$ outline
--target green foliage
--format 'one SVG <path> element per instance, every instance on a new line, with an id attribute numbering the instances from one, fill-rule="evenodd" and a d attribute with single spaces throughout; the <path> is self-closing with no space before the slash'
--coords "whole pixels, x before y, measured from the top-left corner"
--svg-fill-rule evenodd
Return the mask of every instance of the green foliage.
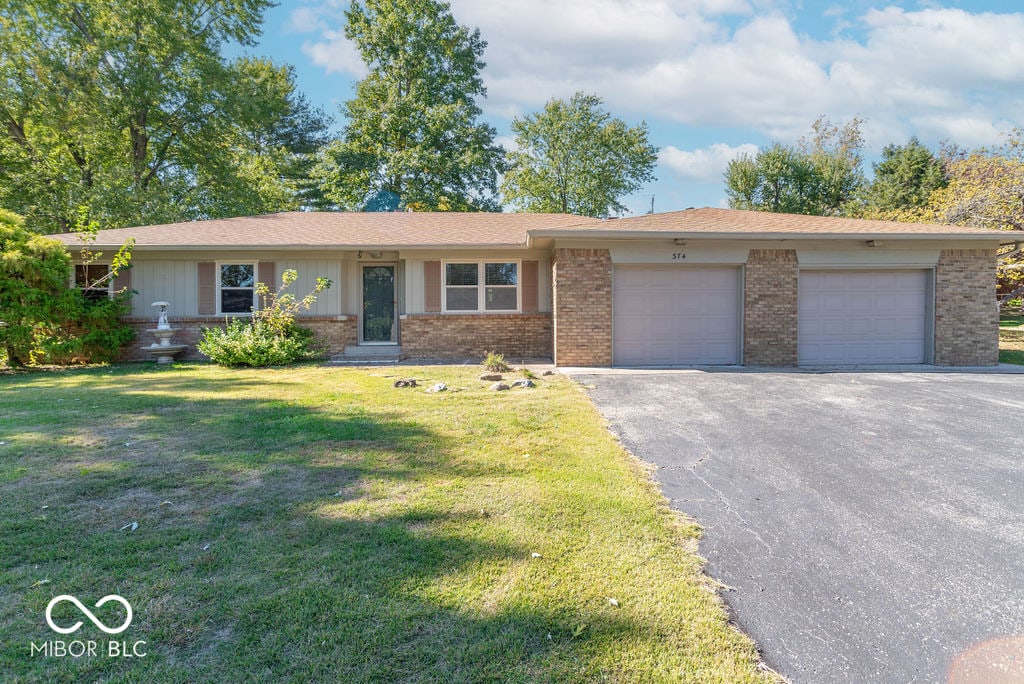
<path id="1" fill-rule="evenodd" d="M 943 161 L 915 138 L 911 138 L 906 145 L 900 146 L 890 144 L 883 149 L 881 162 L 874 166 L 875 177 L 865 192 L 864 205 L 858 215 L 865 218 L 899 219 L 900 213 L 926 206 L 933 192 L 947 186 L 947 179 Z"/>
<path id="2" fill-rule="evenodd" d="M 10 366 L 18 366 L 34 363 L 63 363 L 111 361 L 116 358 L 121 347 L 134 337 L 134 330 L 120 322 L 119 317 L 127 312 L 128 292 L 116 292 L 114 297 L 93 302 L 87 299 L 79 289 L 68 286 L 72 263 L 64 245 L 56 240 L 34 234 L 25 229 L 23 218 L 0 209 L 0 345 Z M 114 258 L 110 277 L 116 276 L 118 270 L 128 267 L 132 247 L 128 243 Z M 90 253 L 86 246 L 83 251 L 89 263 L 100 255 Z M 106 287 L 105 281 L 89 284 Z"/>
<path id="3" fill-rule="evenodd" d="M 251 321 L 236 318 L 227 322 L 225 328 L 203 328 L 203 339 L 197 343 L 197 349 L 219 365 L 230 367 L 245 366 L 256 367 L 287 365 L 312 357 L 315 353 L 312 347 L 314 340 L 312 331 L 296 325 L 282 331 Z"/>
<path id="4" fill-rule="evenodd" d="M 48 232 L 72 230 L 80 206 L 107 228 L 254 213 L 296 208 L 309 188 L 305 180 L 315 147 L 324 140 L 324 118 L 296 94 L 292 70 L 253 57 L 227 62 L 219 53 L 224 42 L 252 46 L 269 0 L 136 0 L 126 3 L 74 3 L 63 0 L 40 0 L 30 3 L 0 2 L 0 204 L 25 214 L 31 223 Z"/>
<path id="5" fill-rule="evenodd" d="M 8 362 L 12 367 L 31 363 L 31 353 L 35 345 L 36 328 L 42 322 L 51 320 L 64 301 L 57 302 L 67 289 L 71 262 L 64 245 L 56 240 L 36 235 L 27 230 L 21 217 L 0 209 L 0 344 L 5 350 Z"/>
<path id="6" fill-rule="evenodd" d="M 509 372 L 511 369 L 502 354 L 493 352 L 487 352 L 481 364 L 486 369 L 493 372 Z"/>
<path id="7" fill-rule="evenodd" d="M 657 148 L 649 143 L 645 123 L 632 127 L 602 109 L 602 99 L 578 91 L 568 102 L 560 99 L 550 99 L 542 112 L 513 120 L 512 127 L 519 150 L 510 153 L 510 167 L 502 182 L 502 196 L 518 210 L 530 212 L 558 212 L 600 217 L 623 213 L 625 209 L 619 199 L 642 188 L 643 183 L 654 180 L 653 170 L 657 159 Z"/>
<path id="8" fill-rule="evenodd" d="M 273 293 L 265 283 L 257 283 L 256 290 L 261 305 L 253 313 L 251 319 L 236 318 L 227 321 L 225 328 L 203 328 L 203 339 L 198 342 L 197 349 L 216 363 L 227 367 L 246 366 L 257 367 L 286 365 L 317 356 L 319 352 L 314 335 L 309 329 L 296 325 L 295 318 L 303 310 L 308 310 L 316 300 L 316 295 L 331 286 L 332 282 L 326 278 L 318 278 L 315 289 L 300 299 L 285 290 L 299 278 L 296 270 L 287 270 L 282 275 L 282 286 Z"/>
<path id="9" fill-rule="evenodd" d="M 134 329 L 120 322 L 120 317 L 130 312 L 130 292 L 116 293 L 113 298 L 94 301 L 88 299 L 77 288 L 66 288 L 56 305 L 57 315 L 49 320 L 41 322 L 35 328 L 35 343 L 31 355 L 32 362 L 36 364 L 104 363 L 114 361 L 118 358 L 121 348 L 136 338 Z"/>
<path id="10" fill-rule="evenodd" d="M 796 147 L 784 146 L 778 143 L 763 149 L 755 156 L 744 155 L 730 162 L 725 173 L 726 192 L 730 208 L 773 212 L 831 216 L 844 214 L 864 184 L 861 152 L 863 140 L 860 130 L 861 120 L 855 118 L 840 128 L 822 117 L 813 123 L 810 136 L 802 138 Z"/>
<path id="11" fill-rule="evenodd" d="M 361 210 L 373 195 L 383 190 L 399 195 L 402 206 L 421 211 L 473 211 L 501 209 L 495 198 L 497 179 L 503 164 L 503 149 L 495 143 L 496 129 L 477 120 L 482 115 L 475 99 L 487 96 L 480 75 L 485 44 L 478 32 L 456 24 L 447 3 L 430 0 L 368 0 L 353 3 L 347 13 L 346 37 L 354 43 L 370 73 L 356 86 L 356 96 L 340 108 L 347 123 L 341 139 L 326 148 L 314 173 L 326 198 L 343 210 Z"/>

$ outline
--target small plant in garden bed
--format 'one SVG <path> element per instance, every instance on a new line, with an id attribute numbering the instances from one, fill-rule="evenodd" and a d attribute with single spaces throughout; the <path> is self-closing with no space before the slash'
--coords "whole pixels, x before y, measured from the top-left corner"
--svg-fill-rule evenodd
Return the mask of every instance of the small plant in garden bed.
<path id="1" fill-rule="evenodd" d="M 300 300 L 285 290 L 298 279 L 298 273 L 287 269 L 282 276 L 282 286 L 275 292 L 271 292 L 265 283 L 256 283 L 256 293 L 263 306 L 253 311 L 251 320 L 235 319 L 227 322 L 225 328 L 203 328 L 203 338 L 197 345 L 197 349 L 216 363 L 225 366 L 246 366 L 259 367 L 289 364 L 316 357 L 319 352 L 313 332 L 296 324 L 295 319 L 299 311 L 310 309 L 318 293 L 331 287 L 331 280 L 318 277 L 315 289 Z"/>
<path id="2" fill-rule="evenodd" d="M 487 352 L 482 364 L 487 370 L 500 373 L 505 372 L 509 372 L 511 369 L 502 354 L 491 352 Z"/>

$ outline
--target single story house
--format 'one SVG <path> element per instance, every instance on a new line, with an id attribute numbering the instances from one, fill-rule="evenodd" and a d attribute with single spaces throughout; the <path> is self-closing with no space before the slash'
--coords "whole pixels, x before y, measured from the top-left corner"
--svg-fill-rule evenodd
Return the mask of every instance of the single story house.
<path id="1" fill-rule="evenodd" d="M 312 289 L 318 276 L 334 281 L 300 323 L 320 334 L 333 354 L 389 346 L 404 358 L 464 359 L 495 350 L 511 358 L 551 358 L 560 366 L 650 366 L 699 365 L 798 366 L 884 364 L 994 365 L 999 355 L 995 290 L 996 249 L 1015 240 L 1004 231 L 704 208 L 600 221 L 566 214 L 433 213 L 287 213 L 100 231 L 92 248 L 110 254 L 129 238 L 135 238 L 133 265 L 114 285 L 135 290 L 129 322 L 141 332 L 126 358 L 149 358 L 142 350 L 154 321 L 152 301 L 169 301 L 171 326 L 180 329 L 176 340 L 195 345 L 202 328 L 251 311 L 256 281 L 276 288 L 285 269 L 299 272 L 293 290 L 299 297 Z M 76 235 L 60 235 L 74 255 L 79 244 Z"/>

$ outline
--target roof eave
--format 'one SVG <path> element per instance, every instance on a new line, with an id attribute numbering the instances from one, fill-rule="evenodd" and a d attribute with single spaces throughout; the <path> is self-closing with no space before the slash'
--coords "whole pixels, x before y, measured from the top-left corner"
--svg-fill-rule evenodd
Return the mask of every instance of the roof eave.
<path id="1" fill-rule="evenodd" d="M 1024 241 L 1024 236 L 1017 238 L 1011 238 L 1000 233 L 896 233 L 874 232 L 839 233 L 807 232 L 764 232 L 650 231 L 594 230 L 581 231 L 565 230 L 530 231 L 531 238 L 629 240 L 644 239 L 729 240 L 765 240 L 769 241 L 816 240 L 911 240 L 991 241 L 1008 244 Z"/>
<path id="2" fill-rule="evenodd" d="M 208 251 L 212 250 L 225 251 L 300 251 L 319 250 L 356 251 L 444 250 L 522 249 L 528 249 L 527 242 L 509 243 L 435 244 L 320 244 L 315 243 L 293 244 L 202 244 L 198 245 L 178 244 L 154 244 L 136 243 L 133 249 L 147 251 Z M 122 244 L 92 244 L 87 246 L 92 250 L 120 249 Z M 84 245 L 65 243 L 66 248 L 79 251 Z"/>

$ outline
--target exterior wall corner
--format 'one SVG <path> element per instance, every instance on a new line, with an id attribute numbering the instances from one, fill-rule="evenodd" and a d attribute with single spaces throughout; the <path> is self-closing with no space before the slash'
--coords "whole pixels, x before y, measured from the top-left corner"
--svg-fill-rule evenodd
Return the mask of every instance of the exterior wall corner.
<path id="1" fill-rule="evenodd" d="M 940 254 L 935 273 L 935 344 L 934 363 L 938 365 L 961 366 L 986 366 L 998 364 L 998 311 L 996 303 L 996 250 L 972 249 L 943 249 Z"/>

